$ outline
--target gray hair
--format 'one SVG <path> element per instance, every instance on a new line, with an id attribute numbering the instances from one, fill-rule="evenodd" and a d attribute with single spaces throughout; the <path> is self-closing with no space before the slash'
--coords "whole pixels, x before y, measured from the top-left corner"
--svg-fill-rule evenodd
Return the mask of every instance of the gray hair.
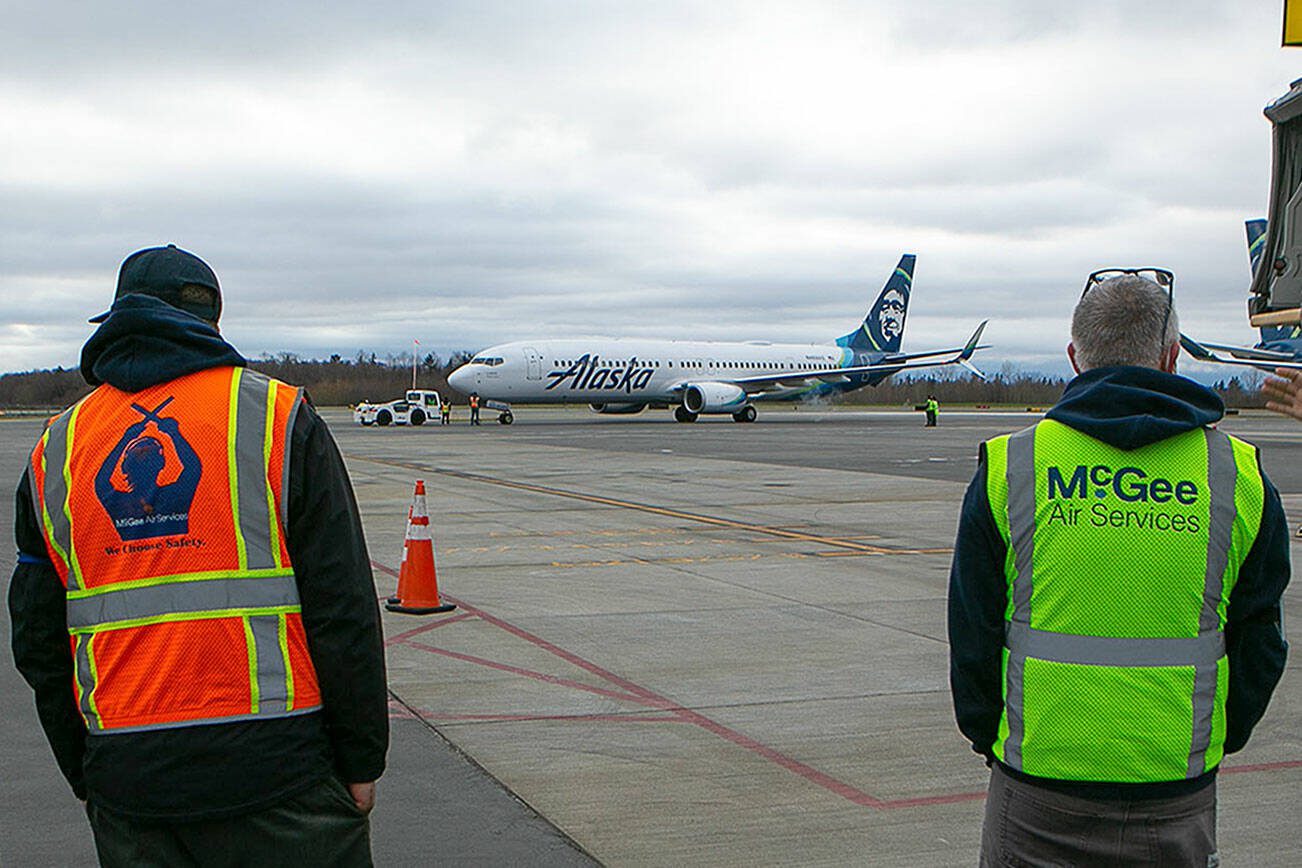
<path id="1" fill-rule="evenodd" d="M 1123 275 L 1099 283 L 1087 292 L 1076 306 L 1072 319 L 1071 336 L 1076 352 L 1076 361 L 1081 371 L 1105 366 L 1126 365 L 1158 368 L 1166 351 L 1180 339 L 1177 313 L 1172 308 L 1167 319 L 1169 293 L 1156 283 L 1136 275 Z M 1163 334 L 1163 320 L 1167 326 Z"/>

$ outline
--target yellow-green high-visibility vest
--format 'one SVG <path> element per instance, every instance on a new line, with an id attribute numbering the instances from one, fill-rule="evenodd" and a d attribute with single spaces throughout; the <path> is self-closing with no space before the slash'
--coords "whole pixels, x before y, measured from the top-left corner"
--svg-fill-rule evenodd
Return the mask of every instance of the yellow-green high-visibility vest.
<path id="1" fill-rule="evenodd" d="M 1223 756 L 1228 668 L 1223 637 L 1227 605 L 1241 566 L 1258 533 L 1265 491 L 1254 446 L 1210 428 L 1200 428 L 1127 452 L 1048 419 L 1030 428 L 986 442 L 988 496 L 994 520 L 1007 546 L 1003 709 L 993 753 L 1007 766 L 1035 776 L 1075 781 L 1156 782 L 1195 778 L 1218 766 Z"/>

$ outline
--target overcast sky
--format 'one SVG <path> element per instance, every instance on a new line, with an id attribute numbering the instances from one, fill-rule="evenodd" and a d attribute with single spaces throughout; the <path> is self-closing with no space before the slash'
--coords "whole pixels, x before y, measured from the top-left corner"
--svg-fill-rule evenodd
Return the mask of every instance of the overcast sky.
<path id="1" fill-rule="evenodd" d="M 307 355 L 408 352 L 413 337 L 440 353 L 533 336 L 606 334 L 709 339 L 827 340 L 854 328 L 902 252 L 919 254 L 905 349 L 959 344 L 981 318 L 991 318 L 984 365 L 1059 366 L 1070 312 L 1087 272 L 1105 265 L 1163 265 L 1177 272 L 1176 297 L 1185 330 L 1210 339 L 1248 341 L 1244 220 L 1266 212 L 1271 129 L 1261 112 L 1302 69 L 1302 49 L 1280 49 L 1281 0 L 990 0 L 874 0 L 870 2 L 255 2 L 229 0 L 223 4 L 4 2 L 0 40 L 0 371 L 75 364 L 92 316 L 109 304 L 119 263 L 133 249 L 171 242 L 205 257 L 219 275 L 225 293 L 224 334 L 248 356 L 288 350 Z"/>

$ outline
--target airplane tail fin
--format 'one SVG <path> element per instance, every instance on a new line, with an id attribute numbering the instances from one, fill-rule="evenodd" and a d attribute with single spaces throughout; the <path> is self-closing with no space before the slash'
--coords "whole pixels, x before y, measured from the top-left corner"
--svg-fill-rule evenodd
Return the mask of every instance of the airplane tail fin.
<path id="1" fill-rule="evenodd" d="M 861 351 L 898 352 L 901 346 L 916 258 L 914 254 L 904 254 L 859 328 L 835 341 L 839 346 Z"/>
<path id="2" fill-rule="evenodd" d="M 1251 273 L 1255 276 L 1260 264 L 1265 245 L 1268 220 L 1259 218 L 1245 221 L 1245 227 L 1250 261 Z M 1276 341 L 1295 340 L 1302 336 L 1302 331 L 1296 326 L 1262 326 L 1260 330 L 1262 344 L 1268 344 Z"/>
<path id="3" fill-rule="evenodd" d="M 1245 222 L 1245 227 L 1250 263 L 1250 269 L 1253 276 L 1257 272 L 1265 245 L 1265 239 L 1268 222 L 1265 218 L 1252 219 Z"/>

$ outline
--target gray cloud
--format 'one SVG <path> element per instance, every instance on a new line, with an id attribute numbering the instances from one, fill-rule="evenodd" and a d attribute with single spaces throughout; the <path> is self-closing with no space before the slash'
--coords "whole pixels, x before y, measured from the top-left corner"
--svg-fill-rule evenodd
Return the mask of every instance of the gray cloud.
<path id="1" fill-rule="evenodd" d="M 134 248 L 172 241 L 210 260 L 227 291 L 225 330 L 246 352 L 405 352 L 412 337 L 441 352 L 530 335 L 617 333 L 670 337 L 828 339 L 851 329 L 903 250 L 921 255 L 907 342 L 918 348 L 960 341 L 986 315 L 1001 355 L 1030 363 L 1061 356 L 1060 324 L 1085 273 L 1101 264 L 1158 263 L 1175 267 L 1184 321 L 1220 338 L 1250 339 L 1243 314 L 1246 267 L 1241 222 L 1265 209 L 1270 130 L 1259 109 L 1286 87 L 1290 65 L 1279 50 L 1275 2 L 1055 3 L 1021 0 L 985 4 L 893 2 L 664 4 L 546 3 L 231 4 L 200 10 L 152 2 L 121 7 L 67 3 L 9 10 L 0 37 L 0 108 L 7 120 L 0 190 L 0 370 L 74 363 L 88 316 L 108 303 L 118 262 Z"/>

